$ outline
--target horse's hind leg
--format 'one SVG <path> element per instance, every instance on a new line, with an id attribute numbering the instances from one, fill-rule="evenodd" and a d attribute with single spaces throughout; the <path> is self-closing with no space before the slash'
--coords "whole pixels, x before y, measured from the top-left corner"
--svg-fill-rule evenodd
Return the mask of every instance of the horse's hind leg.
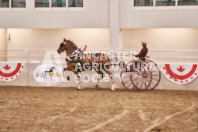
<path id="1" fill-rule="evenodd" d="M 104 73 L 101 71 L 95 71 L 101 76 L 99 77 L 98 78 L 98 79 L 96 83 L 95 84 L 96 89 L 98 86 L 99 88 L 99 80 L 103 78 L 104 77 Z"/>
<path id="2" fill-rule="evenodd" d="M 107 69 L 103 69 L 109 76 L 111 79 L 112 85 L 111 86 L 111 90 L 114 91 L 116 86 L 115 83 L 113 76 L 113 75 L 110 70 L 109 68 Z"/>

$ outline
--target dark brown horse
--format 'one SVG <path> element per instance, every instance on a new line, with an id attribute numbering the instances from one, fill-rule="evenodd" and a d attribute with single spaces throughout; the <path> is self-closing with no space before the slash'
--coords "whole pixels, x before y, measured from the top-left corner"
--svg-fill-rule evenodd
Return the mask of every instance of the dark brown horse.
<path id="1" fill-rule="evenodd" d="M 70 71 L 74 72 L 74 74 L 78 77 L 79 83 L 78 89 L 79 91 L 82 87 L 82 85 L 79 73 L 83 71 L 86 71 L 94 69 L 101 77 L 101 79 L 102 79 L 104 75 L 103 71 L 107 73 L 111 79 L 112 84 L 111 89 L 111 90 L 115 90 L 115 83 L 114 83 L 112 74 L 110 70 L 110 60 L 106 54 L 98 53 L 91 53 L 89 54 L 84 54 L 82 58 L 82 59 L 79 60 L 79 56 L 76 57 L 69 61 L 67 59 L 67 63 L 68 67 L 63 69 L 65 70 L 63 71 Z M 73 42 L 64 38 L 63 42 L 60 45 L 57 51 L 59 54 L 65 51 L 66 51 L 66 56 L 68 56 L 70 55 L 75 51 L 79 49 Z M 97 87 L 98 87 L 98 83 L 100 78 L 98 78 L 98 82 L 94 85 Z"/>

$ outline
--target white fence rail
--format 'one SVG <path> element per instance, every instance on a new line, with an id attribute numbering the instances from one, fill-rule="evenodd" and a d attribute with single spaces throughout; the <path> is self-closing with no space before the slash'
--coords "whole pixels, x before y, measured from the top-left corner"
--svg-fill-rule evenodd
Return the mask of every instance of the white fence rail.
<path id="1" fill-rule="evenodd" d="M 17 63 L 22 62 L 25 66 L 23 72 L 19 78 L 15 81 L 6 82 L 0 81 L 0 85 L 2 86 L 6 86 L 10 85 L 15 86 L 41 86 L 34 80 L 33 75 L 34 71 L 38 66 L 42 64 L 47 54 L 47 53 L 51 52 L 59 56 L 61 61 L 61 62 L 64 68 L 66 66 L 65 57 L 66 59 L 66 54 L 64 51 L 63 53 L 59 55 L 56 50 L 32 50 L 28 51 L 22 50 L 0 50 L 0 64 L 1 64 L 6 64 L 2 66 L 0 70 L 0 72 L 3 68 L 2 67 L 8 68 L 10 67 L 5 65 L 7 64 L 5 63 Z M 149 60 L 152 60 L 157 63 L 194 63 L 198 64 L 198 50 L 149 50 L 148 56 L 150 56 Z M 169 89 L 174 89 L 178 87 L 180 89 L 186 89 L 188 88 L 182 85 L 175 85 L 168 81 L 167 80 L 166 78 L 162 76 L 162 80 L 158 88 L 165 88 L 167 85 Z M 119 53 L 120 60 L 119 61 L 125 60 L 126 62 L 131 60 L 132 56 L 131 57 L 131 52 L 135 52 L 137 53 L 140 51 L 136 50 L 130 50 L 126 51 L 116 51 L 116 53 Z M 76 87 L 77 85 L 74 80 L 74 76 L 71 72 L 67 72 L 72 78 L 70 82 L 60 84 L 60 85 L 57 86 L 64 87 Z M 196 82 L 188 86 L 189 89 L 195 89 L 198 83 Z M 110 84 L 105 83 L 101 83 L 102 87 L 110 87 Z M 119 82 L 116 83 L 117 87 L 121 88 L 122 84 Z M 88 87 L 90 86 L 94 87 L 94 84 L 90 83 L 85 85 Z M 51 57 L 52 62 L 56 62 L 53 54 Z M 98 51 L 101 52 L 113 52 L 111 51 Z M 119 74 L 119 71 L 115 72 L 115 73 Z M 91 73 L 87 73 L 89 74 L 93 74 L 93 72 Z M 97 52 L 95 51 L 89 51 L 92 52 Z M 124 59 L 127 58 L 129 59 Z"/>
<path id="2" fill-rule="evenodd" d="M 151 60 L 155 61 L 157 63 L 167 62 L 168 63 L 174 62 L 179 63 L 194 63 L 198 62 L 198 50 L 149 50 L 148 56 L 149 56 Z M 56 52 L 56 50 L 32 50 L 28 51 L 22 50 L 0 50 L 0 61 L 13 62 L 19 61 L 28 63 L 41 62 L 43 61 L 46 54 L 46 52 Z M 135 52 L 137 53 L 140 51 L 136 50 L 131 50 L 123 51 L 119 50 L 121 51 L 116 51 L 114 52 L 118 53 L 121 60 L 124 59 L 127 61 L 131 60 L 132 59 L 131 54 L 131 52 Z M 65 62 L 66 55 L 64 51 L 63 53 L 59 55 L 60 59 L 61 59 L 62 63 L 66 63 Z M 104 51 L 96 50 L 99 52 L 104 52 L 108 53 L 112 51 Z M 90 52 L 97 52 L 95 51 L 87 51 Z M 125 53 L 129 52 L 128 53 L 128 54 Z"/>
<path id="3" fill-rule="evenodd" d="M 155 61 L 156 63 L 165 62 L 184 62 L 194 63 L 198 62 L 198 50 L 149 50 L 148 56 L 149 56 L 151 60 Z M 0 61 L 12 62 L 13 61 L 20 61 L 28 63 L 38 62 L 42 62 L 46 54 L 46 52 L 56 52 L 56 50 L 32 50 L 28 51 L 22 50 L 0 50 Z M 123 51 L 119 50 L 121 51 L 114 51 L 117 53 L 121 60 L 127 58 L 129 58 L 125 60 L 129 60 L 132 59 L 131 54 L 131 52 L 135 52 L 137 53 L 140 51 L 136 50 L 131 50 Z M 65 62 L 66 55 L 64 51 L 63 53 L 59 55 L 60 58 L 62 62 Z M 97 50 L 99 52 L 104 52 L 109 53 L 112 51 L 103 51 Z M 93 51 L 87 51 L 90 52 L 96 52 L 96 50 Z M 128 51 L 128 55 L 127 53 Z"/>

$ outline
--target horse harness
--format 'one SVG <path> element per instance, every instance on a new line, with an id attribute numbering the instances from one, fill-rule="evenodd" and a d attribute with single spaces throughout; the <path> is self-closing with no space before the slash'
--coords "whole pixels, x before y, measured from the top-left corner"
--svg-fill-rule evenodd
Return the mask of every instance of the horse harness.
<path id="1" fill-rule="evenodd" d="M 71 62 L 75 63 L 79 66 L 83 65 L 82 64 L 82 61 L 84 53 L 86 50 L 87 46 L 85 44 L 85 46 L 82 51 L 81 48 L 77 49 L 71 53 L 71 54 L 66 57 L 66 62 Z M 90 62 L 90 65 L 98 65 L 99 63 L 98 59 L 95 59 L 95 57 L 92 63 L 90 60 L 89 64 Z M 96 56 L 98 56 L 97 52 L 95 55 Z M 78 58 L 75 60 L 73 59 Z"/>
<path id="2" fill-rule="evenodd" d="M 71 54 L 66 57 L 66 62 L 73 62 L 77 64 L 77 65 L 81 65 L 82 63 L 83 55 L 86 50 L 87 46 L 85 44 L 85 46 L 82 51 L 81 48 L 77 49 L 71 53 Z M 74 60 L 74 58 L 77 58 L 77 60 Z"/>

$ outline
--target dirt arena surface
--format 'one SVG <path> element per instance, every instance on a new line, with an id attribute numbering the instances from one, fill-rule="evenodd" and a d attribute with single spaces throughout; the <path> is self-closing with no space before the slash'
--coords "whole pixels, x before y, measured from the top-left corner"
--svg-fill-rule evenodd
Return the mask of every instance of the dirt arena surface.
<path id="1" fill-rule="evenodd" d="M 198 91 L 179 91 L 157 90 L 146 92 L 140 92 L 134 93 L 123 90 L 118 90 L 113 92 L 106 89 L 85 89 L 78 91 L 73 88 L 57 88 L 47 87 L 43 88 L 33 87 L 0 87 L 0 132 L 10 131 L 13 132 L 77 132 L 154 132 L 198 132 Z"/>

